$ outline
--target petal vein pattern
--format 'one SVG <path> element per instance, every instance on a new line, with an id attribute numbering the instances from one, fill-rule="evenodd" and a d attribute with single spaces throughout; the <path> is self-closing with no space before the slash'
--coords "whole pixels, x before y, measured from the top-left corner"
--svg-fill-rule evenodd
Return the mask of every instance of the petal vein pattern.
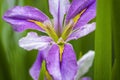
<path id="1" fill-rule="evenodd" d="M 54 20 L 54 27 L 58 35 L 60 35 L 61 31 L 62 33 L 62 28 L 64 16 L 67 11 L 67 10 L 69 6 L 70 5 L 69 0 L 49 0 L 49 5 L 50 11 L 53 16 Z"/>
<path id="2" fill-rule="evenodd" d="M 44 32 L 44 30 L 40 28 L 40 27 L 33 23 L 28 21 L 29 20 L 33 20 L 43 22 L 49 19 L 48 18 L 44 13 L 43 13 L 36 8 L 35 8 L 28 6 L 20 7 L 22 6 L 17 6 L 9 10 L 4 14 L 3 18 L 4 20 L 12 25 L 14 30 L 18 32 L 21 32 L 25 30 L 30 29 L 38 30 Z"/>

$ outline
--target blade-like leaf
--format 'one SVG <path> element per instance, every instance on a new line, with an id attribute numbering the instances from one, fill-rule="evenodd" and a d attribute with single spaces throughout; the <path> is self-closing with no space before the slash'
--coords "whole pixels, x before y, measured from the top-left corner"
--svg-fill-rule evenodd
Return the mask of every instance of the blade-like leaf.
<path id="1" fill-rule="evenodd" d="M 95 54 L 96 52 L 95 60 L 94 71 L 95 69 L 94 74 L 94 80 L 111 80 L 111 70 L 112 64 L 111 62 L 112 58 L 111 60 L 112 54 L 112 50 L 111 39 L 112 41 L 111 34 L 111 15 L 112 17 L 111 12 L 111 4 L 112 0 L 97 0 L 97 13 L 96 24 L 97 22 L 95 37 Z"/>
<path id="2" fill-rule="evenodd" d="M 120 16 L 120 9 L 119 11 L 120 7 L 119 3 L 120 5 L 120 0 L 113 0 L 113 10 L 112 14 L 113 12 L 112 16 L 112 20 L 113 26 L 112 24 L 113 34 L 113 42 L 114 40 L 113 44 L 114 48 L 113 47 L 114 51 L 115 59 L 114 57 L 115 61 L 114 59 L 113 71 L 112 69 L 113 73 L 112 76 L 112 80 L 120 80 L 120 25 L 119 18 L 120 20 L 119 14 Z"/>

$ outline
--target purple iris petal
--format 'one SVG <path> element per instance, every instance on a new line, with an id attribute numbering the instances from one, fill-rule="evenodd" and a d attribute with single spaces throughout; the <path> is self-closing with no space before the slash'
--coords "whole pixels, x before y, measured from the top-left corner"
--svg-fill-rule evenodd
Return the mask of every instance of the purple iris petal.
<path id="1" fill-rule="evenodd" d="M 85 9 L 89 6 L 94 2 L 97 0 L 73 0 L 69 9 L 68 13 L 66 17 L 66 20 L 67 22 L 74 17 L 84 9 Z"/>
<path id="2" fill-rule="evenodd" d="M 54 25 L 55 29 L 58 34 L 61 33 L 62 29 L 62 25 L 64 16 L 67 11 L 67 9 L 69 6 L 69 0 L 49 0 L 49 5 L 50 11 L 53 16 L 54 20 Z"/>
<path id="3" fill-rule="evenodd" d="M 92 66 L 95 54 L 95 52 L 94 51 L 90 51 L 88 52 L 79 59 L 77 63 L 78 64 L 78 68 L 77 73 L 74 78 L 75 80 L 79 80 L 82 76 L 88 72 L 90 67 Z"/>
<path id="4" fill-rule="evenodd" d="M 19 6 L 16 7 L 11 9 L 7 11 L 3 17 L 3 19 L 12 25 L 14 30 L 20 32 L 21 32 L 27 29 L 33 29 L 43 31 L 41 28 L 34 23 L 28 20 L 31 20 L 43 22 L 49 19 L 48 18 L 48 17 L 36 8 L 35 8 L 28 6 L 23 7 Z"/>
<path id="5" fill-rule="evenodd" d="M 94 31 L 96 27 L 96 23 L 92 22 L 94 23 L 83 25 L 85 26 L 81 26 L 83 27 L 78 29 L 74 31 L 73 31 L 66 41 L 74 40 L 75 38 L 75 40 L 84 36 L 85 36 L 90 33 Z"/>
<path id="6" fill-rule="evenodd" d="M 26 37 L 23 38 L 19 40 L 19 43 L 20 47 L 21 47 L 27 50 L 31 50 L 35 49 L 40 50 L 47 48 L 49 45 L 50 47 L 50 44 L 52 40 L 50 37 L 46 36 L 38 36 L 37 33 L 33 32 L 29 32 Z"/>
<path id="7" fill-rule="evenodd" d="M 80 27 L 81 27 L 86 24 L 91 20 L 96 17 L 96 2 L 95 2 L 90 6 L 88 8 L 82 15 L 79 19 L 78 21 L 74 27 L 74 29 L 76 29 Z"/>
<path id="8" fill-rule="evenodd" d="M 49 73 L 53 78 L 55 80 L 62 80 L 60 69 L 60 63 L 59 50 L 59 46 L 58 48 L 57 44 L 53 44 L 48 53 L 46 59 L 46 65 L 47 63 L 46 67 L 47 65 L 47 69 Z"/>
<path id="9" fill-rule="evenodd" d="M 77 67 L 77 62 L 76 58 L 75 53 L 72 46 L 69 44 L 65 44 L 62 58 L 61 67 L 62 80 L 73 80 L 75 75 L 76 75 L 77 70 L 78 66 Z"/>
<path id="10" fill-rule="evenodd" d="M 80 80 L 92 80 L 92 79 L 88 77 L 84 77 Z"/>
<path id="11" fill-rule="evenodd" d="M 34 63 L 30 70 L 30 74 L 34 80 L 38 80 L 39 76 L 42 63 L 43 59 L 43 54 L 42 56 L 43 52 L 41 50 L 38 54 L 38 55 L 35 62 Z"/>

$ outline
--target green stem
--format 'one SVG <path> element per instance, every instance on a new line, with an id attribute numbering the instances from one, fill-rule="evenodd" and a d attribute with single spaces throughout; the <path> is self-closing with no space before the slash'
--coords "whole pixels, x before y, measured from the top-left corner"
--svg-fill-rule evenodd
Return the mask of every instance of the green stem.
<path id="1" fill-rule="evenodd" d="M 113 42 L 114 40 L 113 44 L 114 48 L 115 58 L 113 68 L 112 72 L 113 70 L 112 80 L 120 80 L 120 16 L 119 18 L 120 14 L 120 4 L 119 6 L 120 2 L 119 0 L 113 0 L 113 17 L 112 15 L 113 20 L 112 18 L 113 22 L 112 21 L 113 25 L 113 28 L 112 26 L 113 32 Z"/>
<path id="2" fill-rule="evenodd" d="M 95 56 L 94 75 L 94 80 L 111 80 L 111 72 L 112 60 L 111 56 L 112 58 L 112 49 L 111 45 L 112 47 L 111 42 L 112 42 L 111 39 L 111 4 L 112 0 L 97 0 L 97 19 L 96 17 L 97 26 L 95 34 L 95 51 L 96 55 Z"/>

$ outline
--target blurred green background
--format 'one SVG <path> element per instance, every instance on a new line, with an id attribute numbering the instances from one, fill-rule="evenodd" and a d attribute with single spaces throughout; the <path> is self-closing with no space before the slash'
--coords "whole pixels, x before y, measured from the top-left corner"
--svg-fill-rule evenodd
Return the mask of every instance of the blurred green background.
<path id="1" fill-rule="evenodd" d="M 94 64 L 89 71 L 85 76 L 89 76 L 93 78 L 95 80 L 120 80 L 119 73 L 120 75 L 120 37 L 120 30 L 119 26 L 120 22 L 120 16 L 119 18 L 120 12 L 120 5 L 119 7 L 120 1 L 118 0 L 97 0 L 97 16 L 96 20 L 97 24 L 97 28 L 96 31 L 82 38 L 71 42 L 75 50 L 77 58 L 78 59 L 85 53 L 90 50 L 94 50 L 96 51 L 95 62 Z M 26 35 L 27 31 L 28 32 L 32 30 L 28 30 L 24 32 L 20 33 L 14 32 L 9 24 L 4 21 L 3 21 L 2 17 L 5 11 L 15 6 L 25 6 L 27 5 L 32 6 L 38 8 L 46 14 L 51 18 L 53 18 L 52 17 L 49 12 L 48 0 L 0 0 L 0 80 L 32 80 L 32 79 L 29 74 L 29 70 L 32 65 L 34 62 L 37 55 L 37 51 L 36 50 L 32 51 L 29 51 L 29 52 L 19 47 L 18 42 L 19 39 Z M 41 33 L 39 32 L 39 34 L 43 34 Z M 96 19 L 92 20 L 95 21 L 95 20 Z"/>

